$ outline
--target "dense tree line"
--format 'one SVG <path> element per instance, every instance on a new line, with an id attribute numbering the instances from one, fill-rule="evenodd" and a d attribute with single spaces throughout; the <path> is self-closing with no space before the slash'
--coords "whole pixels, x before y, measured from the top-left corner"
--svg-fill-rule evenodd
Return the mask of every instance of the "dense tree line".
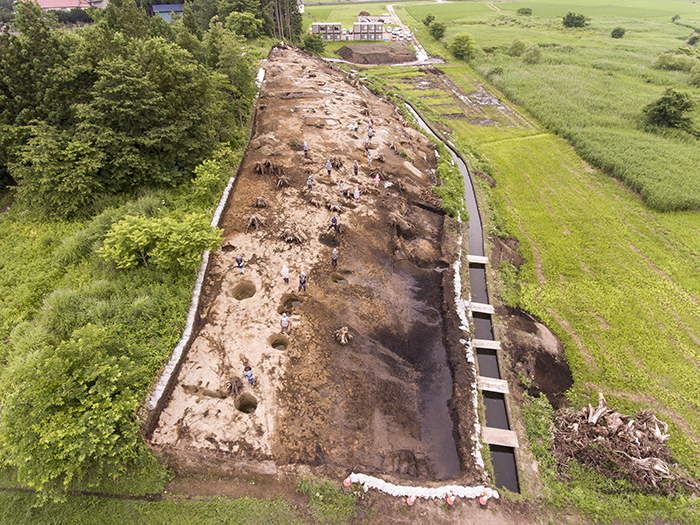
<path id="1" fill-rule="evenodd" d="M 97 22 L 75 33 L 51 28 L 50 19 L 35 3 L 18 3 L 11 28 L 18 33 L 2 32 L 0 38 L 0 181 L 3 185 L 15 183 L 18 202 L 48 217 L 79 217 L 99 211 L 98 203 L 115 195 L 134 192 L 145 187 L 176 186 L 191 177 L 193 169 L 221 143 L 240 141 L 255 95 L 255 65 L 244 47 L 245 40 L 215 17 L 210 20 L 206 32 L 194 21 L 192 10 L 170 25 L 159 17 L 150 17 L 131 0 L 112 0 Z"/>

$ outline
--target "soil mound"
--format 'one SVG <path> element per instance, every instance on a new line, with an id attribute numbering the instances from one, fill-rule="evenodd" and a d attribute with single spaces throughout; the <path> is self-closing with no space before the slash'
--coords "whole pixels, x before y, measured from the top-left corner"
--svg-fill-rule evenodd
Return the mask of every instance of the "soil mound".
<path id="1" fill-rule="evenodd" d="M 342 57 L 346 61 L 358 64 L 391 64 L 415 61 L 416 57 L 412 50 L 411 50 L 403 44 L 393 43 L 388 45 L 384 44 L 356 44 L 343 46 L 335 53 Z"/>

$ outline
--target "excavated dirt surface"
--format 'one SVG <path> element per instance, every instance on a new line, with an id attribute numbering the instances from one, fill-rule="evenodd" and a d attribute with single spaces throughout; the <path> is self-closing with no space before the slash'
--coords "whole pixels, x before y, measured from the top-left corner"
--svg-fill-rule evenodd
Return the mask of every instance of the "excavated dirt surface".
<path id="1" fill-rule="evenodd" d="M 335 52 L 345 60 L 357 64 L 392 64 L 416 61 L 416 54 L 404 43 L 398 43 L 394 42 L 389 44 L 356 44 L 346 45 Z"/>
<path id="2" fill-rule="evenodd" d="M 151 437 L 151 445 L 178 472 L 259 475 L 271 480 L 294 474 L 315 473 L 342 479 L 351 471 L 372 474 L 397 483 L 429 486 L 443 479 L 466 486 L 484 482 L 483 472 L 474 464 L 472 438 L 475 411 L 469 396 L 475 378 L 466 363 L 454 308 L 450 264 L 456 255 L 455 232 L 445 233 L 445 215 L 419 199 L 434 177 L 435 155 L 428 139 L 405 123 L 392 105 L 357 87 L 344 74 L 298 51 L 286 49 L 283 56 L 272 54 L 267 64 L 252 137 L 222 219 L 225 242 L 214 254 L 204 285 L 198 332 L 183 362 L 176 385 Z M 267 161 L 282 168 L 292 185 L 277 189 L 278 176 L 256 172 L 256 164 Z M 374 121 L 370 169 L 363 146 L 371 117 Z M 354 339 L 344 347 L 333 338 L 333 332 L 346 325 Z M 280 335 L 280 313 L 291 313 L 291 334 Z M 307 239 L 299 244 L 285 242 L 279 237 L 286 229 Z M 244 381 L 239 395 L 227 395 L 226 381 Z M 251 366 L 256 382 L 250 387 L 242 376 L 245 365 Z M 345 228 L 341 234 L 327 229 L 334 214 Z M 245 228 L 252 214 L 265 222 L 259 230 Z M 339 194 L 339 181 L 345 190 L 360 189 L 360 199 Z M 377 189 L 369 172 L 379 167 L 383 176 Z M 307 292 L 297 290 L 301 271 L 308 276 Z M 290 270 L 290 284 L 286 284 L 279 273 L 284 263 Z M 330 266 L 333 246 L 339 250 L 338 268 Z M 251 206 L 259 196 L 269 203 L 264 209 Z M 324 167 L 330 158 L 336 161 L 329 177 Z M 243 274 L 236 267 L 236 255 L 243 257 Z M 351 165 L 356 158 L 360 165 L 357 178 Z M 309 146 L 308 158 L 300 148 L 305 140 Z M 325 204 L 334 203 L 339 211 L 331 212 Z M 313 189 L 305 187 L 310 175 Z"/>

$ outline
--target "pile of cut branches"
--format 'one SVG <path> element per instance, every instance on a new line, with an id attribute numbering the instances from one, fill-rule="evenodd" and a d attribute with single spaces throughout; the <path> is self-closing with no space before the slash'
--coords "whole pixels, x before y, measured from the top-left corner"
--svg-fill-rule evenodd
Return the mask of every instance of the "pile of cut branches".
<path id="1" fill-rule="evenodd" d="M 664 443 L 669 437 L 667 424 L 657 419 L 651 410 L 640 410 L 635 416 L 623 415 L 616 409 L 608 407 L 604 396 L 600 393 L 598 407 L 589 406 L 577 412 L 570 409 L 561 410 L 555 420 L 553 453 L 560 471 L 567 467 L 571 460 L 576 460 L 580 465 L 595 470 L 607 478 L 627 480 L 641 490 L 668 494 L 680 488 L 696 491 L 700 491 L 700 484 L 685 473 L 678 465 L 673 463 L 670 451 Z"/>

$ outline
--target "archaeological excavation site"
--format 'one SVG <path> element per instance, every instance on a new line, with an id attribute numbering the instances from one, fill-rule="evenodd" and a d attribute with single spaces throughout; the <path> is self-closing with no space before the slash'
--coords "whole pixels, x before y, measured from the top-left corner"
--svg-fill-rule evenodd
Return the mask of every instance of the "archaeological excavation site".
<path id="1" fill-rule="evenodd" d="M 246 154 L 220 205 L 219 226 L 224 230 L 225 242 L 205 263 L 190 318 L 191 324 L 155 392 L 144 432 L 152 449 L 176 471 L 256 476 L 305 472 L 368 485 L 398 496 L 497 498 L 500 486 L 517 493 L 517 439 L 509 423 L 507 382 L 501 378 L 497 355 L 500 347 L 491 327 L 481 226 L 472 191 L 469 227 L 445 215 L 431 189 L 436 183 L 436 139 L 420 119 L 402 115 L 396 105 L 371 93 L 355 77 L 293 48 L 272 52 L 266 64 L 251 138 Z M 489 443 L 496 481 L 485 471 L 480 440 Z M 486 428 L 479 424 L 478 389 L 484 398 Z M 471 186 L 462 160 L 454 158 Z M 478 296 L 470 297 L 469 280 Z"/>

